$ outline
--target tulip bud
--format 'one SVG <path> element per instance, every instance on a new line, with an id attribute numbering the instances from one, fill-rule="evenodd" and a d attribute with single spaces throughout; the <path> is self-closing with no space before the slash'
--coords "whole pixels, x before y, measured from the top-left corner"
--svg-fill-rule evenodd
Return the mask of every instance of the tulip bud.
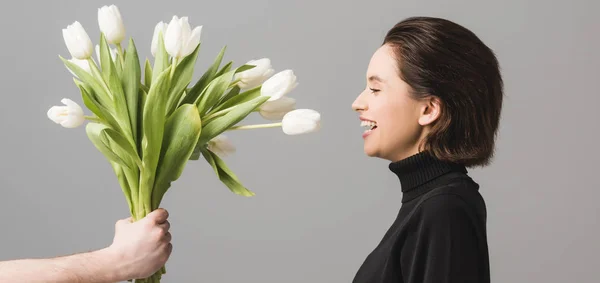
<path id="1" fill-rule="evenodd" d="M 62 30 L 63 38 L 68 49 L 72 57 L 82 60 L 86 60 L 92 56 L 93 50 L 93 45 L 91 40 L 85 30 L 80 23 L 76 21 L 72 24 L 67 26 L 68 27 Z"/>
<path id="2" fill-rule="evenodd" d="M 271 66 L 271 61 L 267 58 L 263 58 L 256 60 L 251 60 L 246 63 L 246 65 L 254 65 L 254 67 L 236 74 L 234 78 L 236 80 L 240 80 L 237 85 L 242 89 L 251 89 L 256 87 L 263 83 L 266 79 L 273 75 L 274 71 Z"/>
<path id="3" fill-rule="evenodd" d="M 80 60 L 76 58 L 72 58 L 72 59 L 67 60 L 75 64 L 86 71 L 91 74 L 91 70 L 90 65 L 88 60 Z M 67 68 L 72 75 L 76 77 L 77 77 L 74 72 Z"/>
<path id="4" fill-rule="evenodd" d="M 177 59 L 187 56 L 193 52 L 200 42 L 202 26 L 195 27 L 192 31 L 187 17 L 178 18 L 178 17 L 174 15 L 166 30 L 164 39 L 165 43 L 165 48 L 168 54 Z"/>
<path id="5" fill-rule="evenodd" d="M 282 128 L 284 133 L 288 135 L 294 135 L 308 133 L 313 132 L 319 130 L 321 126 L 320 121 L 322 116 L 317 111 L 310 109 L 298 109 L 289 112 L 283 117 L 282 122 Z"/>
<path id="6" fill-rule="evenodd" d="M 236 150 L 232 143 L 229 140 L 226 135 L 218 135 L 218 136 L 210 140 L 207 145 L 208 149 L 221 157 L 224 157 L 235 152 Z"/>
<path id="7" fill-rule="evenodd" d="M 262 104 L 259 110 L 259 114 L 264 118 L 268 120 L 281 120 L 289 111 L 295 110 L 296 100 L 293 98 L 287 97 L 283 97 L 279 99 L 274 101 L 268 101 Z"/>
<path id="8" fill-rule="evenodd" d="M 66 128 L 75 128 L 83 124 L 85 120 L 83 110 L 78 104 L 67 98 L 64 98 L 60 101 L 67 106 L 54 106 L 49 109 L 47 113 L 48 118 Z"/>
<path id="9" fill-rule="evenodd" d="M 106 39 L 109 44 L 118 44 L 122 42 L 125 36 L 125 29 L 119 9 L 114 5 L 109 6 L 104 6 L 98 9 L 98 20 L 100 31 L 104 34 Z"/>
<path id="10" fill-rule="evenodd" d="M 155 27 L 153 36 L 151 44 L 151 53 L 154 58 L 156 55 L 156 51 L 158 47 L 159 33 L 160 32 L 162 32 L 163 39 L 164 39 L 166 32 L 167 25 L 163 22 L 161 20 Z"/>
<path id="11" fill-rule="evenodd" d="M 292 70 L 284 70 L 274 75 L 263 83 L 261 89 L 261 95 L 270 97 L 267 101 L 273 101 L 278 99 L 285 95 L 294 89 L 298 84 L 297 79 Z"/>

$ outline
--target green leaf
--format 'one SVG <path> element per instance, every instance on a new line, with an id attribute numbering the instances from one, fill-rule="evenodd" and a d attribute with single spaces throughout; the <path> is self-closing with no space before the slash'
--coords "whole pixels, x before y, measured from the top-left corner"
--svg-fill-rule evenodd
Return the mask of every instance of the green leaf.
<path id="1" fill-rule="evenodd" d="M 206 143 L 210 140 L 223 132 L 232 126 L 236 124 L 242 120 L 258 107 L 270 98 L 266 96 L 260 96 L 256 98 L 241 104 L 237 106 L 232 110 L 226 114 L 220 117 L 215 119 L 211 122 L 204 126 L 202 132 L 199 142 L 200 146 Z"/>
<path id="2" fill-rule="evenodd" d="M 180 107 L 170 116 L 166 122 L 160 160 L 155 183 L 152 193 L 152 209 L 156 209 L 159 205 L 163 196 L 173 181 L 176 181 L 181 175 L 189 158 L 193 151 L 199 138 L 202 127 L 198 110 L 196 106 L 192 104 L 185 104 Z"/>
<path id="3" fill-rule="evenodd" d="M 238 94 L 240 90 L 238 85 L 236 84 L 227 94 L 222 96 L 212 97 L 207 98 L 208 100 L 207 105 L 210 105 L 211 107 L 210 111 L 201 112 L 203 116 L 207 113 L 213 113 L 219 110 L 228 108 L 255 98 L 260 95 L 260 90 L 261 86 L 259 86 L 243 93 L 243 94 L 240 98 Z M 252 65 L 244 65 L 239 67 L 232 71 L 228 71 L 229 73 L 233 72 L 233 75 L 231 77 L 231 81 L 233 81 L 234 75 L 242 70 L 248 69 Z M 227 103 L 228 99 L 232 102 Z M 236 99 L 231 100 L 234 96 Z"/>
<path id="4" fill-rule="evenodd" d="M 215 78 L 216 73 L 217 73 L 226 49 L 226 46 L 224 46 L 219 53 L 212 64 L 197 82 L 188 92 L 186 96 L 182 101 L 181 104 L 188 104 L 195 103 L 200 95 L 211 81 Z"/>
<path id="5" fill-rule="evenodd" d="M 110 126 L 116 129 L 119 129 L 119 125 L 112 115 L 109 110 L 100 103 L 95 96 L 92 89 L 84 83 L 74 79 L 75 84 L 77 85 L 80 90 L 82 94 L 82 99 L 86 107 L 93 113 Z"/>
<path id="6" fill-rule="evenodd" d="M 102 77 L 105 81 L 109 81 L 110 77 L 111 67 L 112 62 L 113 64 L 113 59 L 111 58 L 111 54 L 110 49 L 106 40 L 104 33 L 101 33 L 99 46 L 100 52 L 100 66 L 102 73 Z"/>
<path id="7" fill-rule="evenodd" d="M 121 55 L 117 53 L 114 62 L 117 74 L 117 77 L 121 78 L 123 73 L 123 67 L 124 62 L 122 63 L 121 59 Z M 123 56 L 123 60 L 127 60 L 127 57 L 124 53 Z"/>
<path id="8" fill-rule="evenodd" d="M 142 162 L 137 153 L 135 148 L 133 148 L 126 138 L 118 132 L 112 129 L 107 127 L 104 131 L 119 148 L 118 149 L 126 154 L 138 167 L 141 171 L 142 166 Z M 130 169 L 135 170 L 134 167 Z"/>
<path id="9" fill-rule="evenodd" d="M 161 149 L 165 125 L 166 97 L 165 93 L 169 90 L 171 66 L 160 73 L 154 81 L 146 98 L 143 110 L 142 126 L 143 134 L 141 145 L 142 151 L 142 161 L 144 166 L 141 173 L 140 191 L 140 198 L 145 206 L 146 211 L 151 210 L 151 191 L 147 191 L 152 189 L 155 179 L 155 175 Z"/>
<path id="10" fill-rule="evenodd" d="M 95 76 L 73 63 L 59 55 L 60 60 L 61 59 L 68 69 L 72 71 L 78 78 L 80 80 L 85 83 L 91 87 L 98 98 L 98 102 L 109 109 L 111 109 L 112 105 L 112 100 L 111 95 L 103 85 L 103 83 Z M 91 67 L 92 71 L 96 68 Z"/>
<path id="11" fill-rule="evenodd" d="M 153 70 L 152 72 L 152 67 L 148 58 L 147 58 L 145 62 L 144 77 L 144 82 L 146 86 L 150 86 L 152 81 L 152 76 Z"/>
<path id="12" fill-rule="evenodd" d="M 112 167 L 114 172 L 117 177 L 118 182 L 121 188 L 124 195 L 125 195 L 128 206 L 130 210 L 130 215 L 135 215 L 135 207 L 134 203 L 132 199 L 132 191 L 129 185 L 127 178 L 126 178 L 124 170 L 128 169 L 124 168 L 119 164 L 115 162 L 111 161 L 109 161 L 111 166 Z"/>
<path id="13" fill-rule="evenodd" d="M 103 153 L 108 160 L 115 162 L 129 169 L 133 169 L 135 165 L 141 166 L 141 161 L 138 159 L 136 154 L 132 154 L 128 149 L 129 144 L 125 138 L 116 131 L 103 124 L 90 122 L 86 126 L 86 132 L 88 137 L 100 152 Z M 121 156 L 115 152 L 115 151 L 110 145 L 110 140 L 114 141 L 120 148 L 122 150 L 129 153 L 127 156 Z M 131 159 L 138 164 L 131 164 Z"/>
<path id="14" fill-rule="evenodd" d="M 127 98 L 125 96 L 124 85 L 119 77 L 114 63 L 111 57 L 108 44 L 102 32 L 100 43 L 100 49 L 102 65 L 102 74 L 105 78 L 114 101 L 114 114 L 115 118 L 119 124 L 123 134 L 135 149 L 134 135 L 132 129 L 132 123 L 131 121 Z M 138 75 L 139 71 L 135 70 L 127 70 L 128 76 L 135 76 L 139 83 Z M 131 43 L 130 48 L 133 46 Z"/>
<path id="15" fill-rule="evenodd" d="M 229 72 L 230 71 L 233 64 L 232 60 L 225 65 L 216 73 L 215 77 L 217 77 L 221 76 L 227 72 Z"/>
<path id="16" fill-rule="evenodd" d="M 256 65 L 255 65 L 246 64 L 241 66 L 236 69 L 236 73 L 237 73 L 249 70 L 256 67 Z"/>
<path id="17" fill-rule="evenodd" d="M 247 196 L 253 196 L 256 194 L 245 187 L 244 187 L 239 179 L 228 167 L 225 163 L 218 155 L 207 149 L 202 149 L 202 154 L 207 161 L 213 168 L 216 174 L 223 184 L 224 184 L 234 193 L 238 195 Z"/>
<path id="18" fill-rule="evenodd" d="M 171 83 L 171 90 L 168 95 L 167 108 L 167 116 L 171 114 L 174 111 L 178 104 L 184 91 L 191 82 L 194 69 L 200 48 L 200 43 L 193 52 L 178 63 L 172 76 L 173 80 Z"/>
<path id="19" fill-rule="evenodd" d="M 142 151 L 141 147 L 142 145 L 141 140 L 142 142 L 143 132 L 143 113 L 145 105 L 147 98 L 147 94 L 146 90 L 143 89 L 145 88 L 140 88 L 138 95 L 139 99 L 138 108 L 137 112 L 141 114 L 139 116 L 138 114 L 138 119 L 137 124 L 139 125 L 137 129 L 138 134 L 137 134 L 139 139 L 137 143 L 138 148 L 138 152 L 141 158 Z"/>
<path id="20" fill-rule="evenodd" d="M 239 86 L 235 85 L 230 90 L 226 95 L 223 95 L 217 104 L 208 114 L 220 110 L 218 109 L 222 109 L 221 105 L 230 99 L 236 96 L 240 93 L 241 90 Z"/>
<path id="21" fill-rule="evenodd" d="M 124 71 L 122 79 L 122 83 L 128 112 L 133 140 L 138 142 L 138 134 L 137 130 L 138 126 L 138 114 L 139 92 L 141 81 L 141 71 L 139 59 L 133 38 L 132 40 L 131 38 L 128 45 L 127 56 L 124 63 Z"/>
<path id="22" fill-rule="evenodd" d="M 140 89 L 144 91 L 146 93 L 150 92 L 149 91 L 149 87 L 143 84 L 140 84 Z"/>
<path id="23" fill-rule="evenodd" d="M 169 67 L 169 56 L 165 48 L 164 43 L 164 34 L 160 30 L 158 37 L 157 47 L 155 59 L 154 66 L 152 73 L 151 81 L 156 81 L 157 77 L 166 69 Z"/>
<path id="24" fill-rule="evenodd" d="M 234 71 L 230 71 L 218 77 L 213 80 L 208 85 L 198 99 L 199 100 L 193 104 L 197 104 L 201 114 L 203 116 L 213 107 L 215 103 L 229 87 L 234 75 Z"/>
<path id="25" fill-rule="evenodd" d="M 247 102 L 260 96 L 260 92 L 261 86 L 259 86 L 244 92 L 236 95 L 232 95 L 232 97 L 227 99 L 226 97 L 223 98 L 221 103 L 214 109 L 210 112 L 215 112 L 222 109 L 227 109 L 234 106 Z"/>
<path id="26" fill-rule="evenodd" d="M 192 153 L 189 158 L 189 160 L 197 160 L 200 158 L 201 152 L 201 147 L 203 146 L 198 143 L 196 143 L 196 145 Z"/>

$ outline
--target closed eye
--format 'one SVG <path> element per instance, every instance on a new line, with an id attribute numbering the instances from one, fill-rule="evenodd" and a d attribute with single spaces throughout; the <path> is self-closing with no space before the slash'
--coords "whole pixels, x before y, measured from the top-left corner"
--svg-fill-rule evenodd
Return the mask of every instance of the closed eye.
<path id="1" fill-rule="evenodd" d="M 379 92 L 381 90 L 378 89 L 370 88 L 371 91 L 375 93 L 375 92 Z"/>

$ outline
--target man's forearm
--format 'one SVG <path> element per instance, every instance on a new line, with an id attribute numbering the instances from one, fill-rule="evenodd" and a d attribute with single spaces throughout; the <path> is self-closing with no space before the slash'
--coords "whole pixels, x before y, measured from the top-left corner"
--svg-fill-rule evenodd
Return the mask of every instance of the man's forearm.
<path id="1" fill-rule="evenodd" d="M 48 259 L 25 259 L 0 262 L 0 283 L 26 282 L 31 283 L 53 282 L 58 283 L 101 283 L 118 282 L 128 279 L 122 278 L 123 274 L 119 274 L 118 259 L 108 248 L 96 251 Z"/>

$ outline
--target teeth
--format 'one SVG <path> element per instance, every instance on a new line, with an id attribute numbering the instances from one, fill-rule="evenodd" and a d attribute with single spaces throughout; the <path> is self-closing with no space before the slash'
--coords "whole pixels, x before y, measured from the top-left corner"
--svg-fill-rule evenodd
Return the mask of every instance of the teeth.
<path id="1" fill-rule="evenodd" d="M 370 130 L 377 125 L 375 122 L 369 121 L 361 121 L 361 127 L 368 127 L 369 129 Z"/>

